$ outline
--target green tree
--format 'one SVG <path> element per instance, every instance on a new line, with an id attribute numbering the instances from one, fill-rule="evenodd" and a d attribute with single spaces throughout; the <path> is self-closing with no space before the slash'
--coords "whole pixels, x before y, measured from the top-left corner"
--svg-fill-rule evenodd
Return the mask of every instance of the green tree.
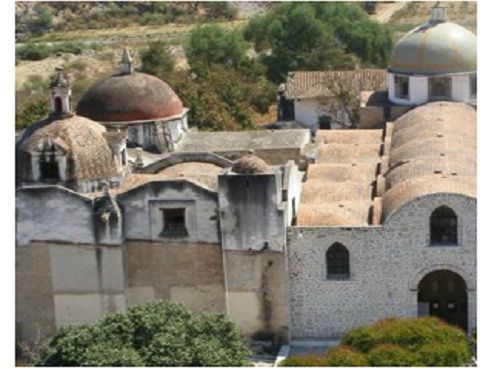
<path id="1" fill-rule="evenodd" d="M 253 18 L 244 31 L 245 39 L 254 43 L 256 50 L 262 53 L 264 61 L 268 67 L 270 79 L 277 82 L 283 81 L 290 70 L 302 70 L 351 69 L 359 62 L 367 66 L 384 66 L 387 62 L 392 45 L 392 37 L 389 29 L 370 20 L 360 6 L 354 4 L 340 3 L 314 2 L 316 3 L 286 3 L 279 6 L 267 14 Z"/>
<path id="2" fill-rule="evenodd" d="M 15 126 L 16 130 L 20 130 L 25 128 L 33 123 L 40 120 L 46 116 L 49 112 L 49 107 L 48 96 L 44 95 L 40 95 L 28 99 L 16 105 L 15 120 Z"/>
<path id="3" fill-rule="evenodd" d="M 146 73 L 163 77 L 167 82 L 175 68 L 175 60 L 165 41 L 158 40 L 156 41 L 149 42 L 148 49 L 141 51 L 140 55 L 142 66 L 141 70 Z"/>
<path id="4" fill-rule="evenodd" d="M 30 31 L 35 34 L 41 34 L 51 29 L 53 25 L 53 18 L 50 7 L 48 5 L 39 3 L 35 5 L 34 10 L 35 14 L 30 23 Z"/>
<path id="5" fill-rule="evenodd" d="M 96 323 L 64 328 L 43 348 L 40 355 L 35 361 L 35 366 L 243 366 L 248 365 L 250 352 L 245 338 L 235 325 L 220 314 L 209 314 L 195 315 L 182 306 L 158 300 L 139 306 L 132 307 L 125 313 L 112 314 Z"/>
<path id="6" fill-rule="evenodd" d="M 186 52 L 189 64 L 191 65 L 199 63 L 212 64 L 222 64 L 227 66 L 236 68 L 242 65 L 246 60 L 246 53 L 248 45 L 243 38 L 242 34 L 239 30 L 227 31 L 215 24 L 198 27 L 192 32 Z"/>

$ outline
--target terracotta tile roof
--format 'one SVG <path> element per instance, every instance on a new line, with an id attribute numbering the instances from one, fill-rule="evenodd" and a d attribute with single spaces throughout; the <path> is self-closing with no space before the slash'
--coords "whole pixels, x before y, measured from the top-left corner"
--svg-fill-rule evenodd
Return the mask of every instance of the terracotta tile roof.
<path id="1" fill-rule="evenodd" d="M 464 103 L 444 102 L 433 102 L 416 108 L 407 113 L 394 122 L 389 160 L 389 169 L 386 175 L 386 191 L 383 196 L 382 203 L 383 219 L 387 218 L 407 202 L 420 196 L 437 193 L 454 193 L 476 198 L 476 112 L 474 108 Z"/>
<path id="2" fill-rule="evenodd" d="M 217 190 L 218 182 L 218 175 L 222 168 L 216 166 L 212 164 L 195 162 L 188 162 L 174 165 L 163 170 L 156 174 L 131 174 L 125 177 L 122 183 L 119 187 L 111 189 L 109 191 L 112 196 L 115 196 L 133 189 L 152 181 L 163 181 L 186 180 L 202 187 L 215 191 Z"/>
<path id="3" fill-rule="evenodd" d="M 345 87 L 358 93 L 365 90 L 372 91 L 383 90 L 387 90 L 387 72 L 383 69 L 359 69 L 361 70 L 339 71 L 298 71 L 290 72 L 287 78 L 287 82 L 284 86 L 284 94 L 287 99 L 300 99 L 322 97 L 327 97 L 332 95 L 331 90 L 331 85 L 340 83 Z"/>
<path id="4" fill-rule="evenodd" d="M 377 164 L 380 160 L 380 151 L 382 140 L 382 130 L 320 130 L 317 135 L 317 140 L 320 144 L 315 164 L 310 165 L 307 172 L 307 181 L 302 185 L 301 201 L 297 218 L 297 226 L 362 226 L 369 225 L 370 210 L 373 204 L 372 198 L 373 182 L 376 177 Z"/>
<path id="5" fill-rule="evenodd" d="M 47 138 L 64 150 L 68 158 L 68 181 L 84 181 L 116 177 L 120 176 L 115 164 L 112 153 L 106 139 L 106 131 L 105 127 L 86 118 L 77 115 L 64 118 L 48 118 L 31 125 L 24 133 L 17 146 L 18 154 L 17 166 L 18 174 L 22 180 L 29 181 L 32 177 L 30 152 L 37 152 L 40 144 Z"/>

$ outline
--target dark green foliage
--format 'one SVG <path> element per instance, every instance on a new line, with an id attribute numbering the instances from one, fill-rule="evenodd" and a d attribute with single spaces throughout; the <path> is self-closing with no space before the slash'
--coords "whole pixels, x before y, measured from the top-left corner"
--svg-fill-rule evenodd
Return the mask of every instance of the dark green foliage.
<path id="1" fill-rule="evenodd" d="M 171 74 L 174 70 L 175 66 L 175 62 L 174 58 L 168 49 L 166 42 L 161 40 L 153 41 L 148 44 L 148 49 L 141 51 L 140 55 L 142 64 L 141 70 L 146 73 L 162 77 L 168 81 Z"/>
<path id="2" fill-rule="evenodd" d="M 367 355 L 369 364 L 370 366 L 387 367 L 403 367 L 422 366 L 423 364 L 419 360 L 419 356 L 416 354 L 400 346 L 391 344 L 381 344 L 372 349 Z"/>
<path id="3" fill-rule="evenodd" d="M 29 30 L 34 34 L 42 34 L 48 31 L 52 28 L 53 24 L 53 18 L 51 10 L 49 6 L 45 4 L 39 4 L 41 3 L 35 5 L 34 10 L 34 15 L 31 19 L 29 23 Z"/>
<path id="4" fill-rule="evenodd" d="M 315 354 L 310 354 L 308 355 L 302 355 L 292 356 L 286 359 L 280 363 L 280 366 L 287 367 L 323 367 L 328 366 L 325 357 Z"/>
<path id="5" fill-rule="evenodd" d="M 57 53 L 66 53 L 79 54 L 84 50 L 84 45 L 80 43 L 70 42 L 63 43 L 59 43 L 52 46 L 43 43 L 35 44 L 29 43 L 20 48 L 16 49 L 16 57 L 20 60 L 28 60 L 35 61 L 42 60 L 48 57 L 52 54 Z"/>
<path id="6" fill-rule="evenodd" d="M 133 306 L 128 312 L 121 314 L 113 314 L 96 323 L 62 329 L 42 351 L 35 363 L 38 366 L 241 366 L 248 365 L 249 350 L 245 338 L 233 323 L 228 321 L 221 315 L 204 314 L 200 316 L 195 316 L 181 305 L 172 304 L 164 301 L 154 301 L 142 306 Z"/>
<path id="7" fill-rule="evenodd" d="M 42 60 L 48 57 L 52 51 L 48 45 L 42 44 L 28 44 L 24 46 L 16 49 L 16 57 L 20 60 L 26 60 L 37 61 Z"/>
<path id="8" fill-rule="evenodd" d="M 371 326 L 355 328 L 347 333 L 343 338 L 340 346 L 334 347 L 324 356 L 315 355 L 290 357 L 283 362 L 281 366 L 329 366 L 336 367 L 369 366 L 391 367 L 396 366 L 414 367 L 423 366 L 467 366 L 471 359 L 471 354 L 468 348 L 468 343 L 464 332 L 458 328 L 449 325 L 432 316 L 427 318 L 401 319 L 385 319 Z"/>
<path id="9" fill-rule="evenodd" d="M 441 343 L 436 342 L 424 345 L 417 352 L 421 363 L 425 366 L 444 366 L 448 367 L 453 366 L 463 366 L 468 364 L 471 359 L 471 354 L 468 348 L 467 343 L 461 342 Z"/>
<path id="10" fill-rule="evenodd" d="M 221 64 L 236 68 L 242 65 L 246 59 L 246 51 L 248 46 L 239 30 L 231 31 L 227 31 L 215 24 L 198 27 L 192 32 L 186 54 L 190 65 L 201 63 L 208 64 Z"/>
<path id="11" fill-rule="evenodd" d="M 44 118 L 49 112 L 49 101 L 48 96 L 42 95 L 39 95 L 29 98 L 21 103 L 16 103 L 15 124 L 16 130 L 20 130 L 25 128 L 35 122 Z"/>
<path id="12" fill-rule="evenodd" d="M 257 17 L 251 20 L 244 33 L 246 39 L 253 42 L 257 51 L 271 50 L 270 55 L 264 54 L 263 60 L 268 66 L 270 78 L 276 81 L 282 81 L 290 70 L 300 70 L 353 69 L 359 60 L 364 66 L 386 66 L 392 46 L 392 38 L 390 30 L 384 26 L 370 20 L 361 7 L 355 4 L 326 2 L 298 3 L 284 3 L 265 15 Z"/>
<path id="13" fill-rule="evenodd" d="M 265 113 L 275 99 L 275 87 L 268 82 L 265 78 L 254 71 L 246 72 L 219 65 L 194 64 L 190 72 L 176 72 L 168 82 L 183 102 L 184 106 L 190 108 L 189 117 L 190 126 L 196 127 L 201 130 L 213 130 L 226 131 L 248 129 L 254 128 L 252 117 L 253 112 Z"/>
<path id="14" fill-rule="evenodd" d="M 387 319 L 379 321 L 376 325 L 356 328 L 347 333 L 342 340 L 342 344 L 350 345 L 361 351 L 366 353 L 379 344 L 393 344 L 398 345 L 409 350 L 417 349 L 422 346 L 429 343 L 445 343 L 466 342 L 467 339 L 464 331 L 456 327 L 451 326 L 436 318 L 432 317 L 425 318 L 403 319 Z"/>
<path id="15" fill-rule="evenodd" d="M 359 367 L 368 366 L 368 361 L 365 355 L 361 353 L 353 348 L 348 346 L 339 346 L 333 348 L 327 353 L 326 357 L 326 361 L 328 366 L 337 367 Z"/>

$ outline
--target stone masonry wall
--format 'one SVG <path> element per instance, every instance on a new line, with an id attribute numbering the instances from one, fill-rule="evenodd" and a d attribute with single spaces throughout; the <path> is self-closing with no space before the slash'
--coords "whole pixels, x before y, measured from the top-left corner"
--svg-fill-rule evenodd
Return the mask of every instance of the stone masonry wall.
<path id="1" fill-rule="evenodd" d="M 465 280 L 468 291 L 468 308 L 469 330 L 476 326 L 476 203 L 474 199 L 452 194 L 437 194 L 418 198 L 405 204 L 381 226 L 352 228 L 330 227 L 293 227 L 288 229 L 289 294 L 291 314 L 291 338 L 306 337 L 325 337 L 340 336 L 353 327 L 370 324 L 380 319 L 392 316 L 407 317 L 417 316 L 417 284 L 427 273 L 441 269 L 447 269 L 457 273 Z M 429 219 L 433 209 L 446 204 L 455 211 L 458 217 L 458 246 L 429 246 Z M 327 280 L 326 269 L 326 251 L 335 242 L 341 243 L 349 250 L 351 278 L 347 280 Z"/>

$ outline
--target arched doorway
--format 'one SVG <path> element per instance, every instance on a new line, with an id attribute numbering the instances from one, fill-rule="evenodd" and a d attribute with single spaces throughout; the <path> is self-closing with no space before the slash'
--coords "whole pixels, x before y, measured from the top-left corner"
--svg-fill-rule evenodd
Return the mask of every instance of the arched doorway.
<path id="1" fill-rule="evenodd" d="M 467 287 L 463 278 L 456 273 L 448 270 L 438 270 L 429 273 L 421 280 L 418 286 L 418 316 L 424 316 L 429 315 L 438 317 L 446 321 L 451 324 L 459 326 L 467 332 Z"/>

